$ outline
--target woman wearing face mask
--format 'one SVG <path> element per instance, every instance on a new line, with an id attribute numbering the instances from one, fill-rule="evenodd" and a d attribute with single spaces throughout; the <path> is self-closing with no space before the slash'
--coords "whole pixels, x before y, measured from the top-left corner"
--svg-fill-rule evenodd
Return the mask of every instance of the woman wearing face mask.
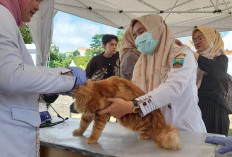
<path id="1" fill-rule="evenodd" d="M 205 123 L 206 127 L 208 133 L 214 133 L 223 134 L 227 136 L 229 127 L 229 116 L 228 118 L 229 111 L 224 98 L 223 88 L 227 91 L 227 77 L 228 59 L 224 52 L 224 44 L 220 35 L 217 31 L 209 27 L 200 27 L 192 30 L 192 37 L 194 45 L 197 51 L 194 55 L 198 63 L 197 79 L 197 83 L 199 100 L 198 104 L 202 112 L 202 116 Z"/>
<path id="2" fill-rule="evenodd" d="M 135 66 L 132 79 L 133 83 L 140 87 L 146 94 L 129 102 L 118 98 L 111 98 L 107 100 L 112 102 L 111 106 L 99 112 L 101 114 L 109 113 L 114 117 L 119 118 L 128 113 L 138 113 L 142 116 L 144 116 L 156 109 L 160 108 L 165 116 L 166 123 L 174 125 L 180 129 L 199 132 L 206 132 L 205 126 L 201 116 L 201 112 L 197 104 L 198 101 L 196 83 L 196 75 L 197 65 L 191 50 L 185 46 L 180 46 L 175 43 L 174 35 L 164 21 L 160 15 L 149 14 L 132 20 L 130 26 L 132 30 L 137 49 L 142 53 Z"/>
<path id="3" fill-rule="evenodd" d="M 38 99 L 40 94 L 59 93 L 70 91 L 77 84 L 81 84 L 85 83 L 86 78 L 84 70 L 79 69 L 72 69 L 71 73 L 70 70 L 65 68 L 54 68 L 54 69 L 43 67 L 35 67 L 31 57 L 25 46 L 25 44 L 18 28 L 18 26 L 23 26 L 23 22 L 29 22 L 31 18 L 39 9 L 39 5 L 42 0 L 0 0 L 0 22 L 1 20 L 0 29 L 0 126 L 0 157 L 34 157 L 38 155 L 39 142 L 38 133 L 38 126 L 40 126 L 40 116 L 38 110 Z"/>

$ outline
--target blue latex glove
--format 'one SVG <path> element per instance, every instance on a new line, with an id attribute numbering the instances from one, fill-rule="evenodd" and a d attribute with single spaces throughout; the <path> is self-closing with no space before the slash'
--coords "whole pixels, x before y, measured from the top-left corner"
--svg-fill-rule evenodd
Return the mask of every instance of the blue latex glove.
<path id="1" fill-rule="evenodd" d="M 221 154 L 224 154 L 231 151 L 232 153 L 232 136 L 226 137 L 225 137 L 209 136 L 207 137 L 206 137 L 205 141 L 206 143 L 210 143 L 220 145 L 223 147 L 217 151 Z"/>
<path id="2" fill-rule="evenodd" d="M 86 75 L 86 74 L 85 70 L 83 70 L 79 67 L 66 67 L 66 68 L 71 70 L 72 76 L 77 78 L 76 81 L 75 85 L 81 85 L 85 84 L 87 80 Z M 71 91 L 73 90 L 65 92 L 59 93 L 56 94 L 60 95 L 58 94 L 67 95 L 71 96 Z"/>
<path id="3" fill-rule="evenodd" d="M 85 70 L 83 70 L 79 67 L 68 67 L 66 68 L 71 70 L 72 76 L 76 77 L 77 78 L 76 83 L 76 85 L 81 85 L 85 84 L 86 80 L 87 82 L 86 74 Z"/>

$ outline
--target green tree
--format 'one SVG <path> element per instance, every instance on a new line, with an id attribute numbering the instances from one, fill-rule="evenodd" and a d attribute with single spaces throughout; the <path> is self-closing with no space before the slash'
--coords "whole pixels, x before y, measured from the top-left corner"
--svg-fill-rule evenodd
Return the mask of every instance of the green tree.
<path id="1" fill-rule="evenodd" d="M 91 58 L 91 56 L 78 56 L 73 59 L 73 60 L 76 65 L 77 66 L 83 68 L 81 69 L 85 69 L 88 63 Z"/>
<path id="2" fill-rule="evenodd" d="M 90 44 L 91 48 L 95 48 L 98 49 L 103 47 L 102 42 L 101 40 L 104 35 L 105 34 L 97 34 L 93 37 L 92 38 L 92 43 Z"/>
<path id="3" fill-rule="evenodd" d="M 91 41 L 92 43 L 90 44 L 91 48 L 86 50 L 86 56 L 90 56 L 92 57 L 99 54 L 104 51 L 102 42 L 101 40 L 104 34 L 96 34 L 93 38 L 92 36 L 92 41 Z M 120 43 L 124 34 L 125 34 L 125 31 L 123 30 L 119 30 L 117 31 L 118 43 L 117 49 L 119 52 L 120 48 Z"/>
<path id="4" fill-rule="evenodd" d="M 78 56 L 80 56 L 80 52 L 78 50 L 74 50 L 76 51 L 73 51 L 73 57 Z"/>
<path id="5" fill-rule="evenodd" d="M 119 52 L 120 48 L 121 41 L 125 33 L 125 31 L 120 29 L 120 30 L 117 31 L 118 42 L 117 49 Z"/>
<path id="6" fill-rule="evenodd" d="M 96 36 L 95 34 L 93 38 L 92 36 L 92 41 L 91 41 L 92 43 L 90 44 L 91 48 L 86 50 L 86 56 L 88 56 L 92 57 L 97 55 L 104 51 L 103 47 L 102 42 L 101 40 L 104 34 L 96 34 Z"/>
<path id="7" fill-rule="evenodd" d="M 59 47 L 55 46 L 57 45 L 52 44 L 50 48 L 50 56 L 49 67 L 65 67 L 69 66 L 69 64 L 71 63 L 71 59 L 73 58 L 66 58 L 66 54 L 62 53 L 59 53 Z"/>
<path id="8" fill-rule="evenodd" d="M 32 37 L 27 23 L 24 23 L 24 28 L 19 27 L 19 29 L 21 33 L 24 40 L 25 44 L 31 44 L 32 42 Z"/>
<path id="9" fill-rule="evenodd" d="M 103 52 L 105 50 L 102 48 L 89 48 L 91 49 L 87 49 L 86 52 L 86 56 L 88 56 L 92 57 L 97 55 Z"/>
<path id="10" fill-rule="evenodd" d="M 92 36 L 92 41 L 91 41 L 92 43 L 90 44 L 91 48 L 86 50 L 86 56 L 81 56 L 75 57 L 74 61 L 76 65 L 81 67 L 85 69 L 89 61 L 92 57 L 97 55 L 103 52 L 104 51 L 103 47 L 102 42 L 101 40 L 104 34 L 96 34 L 96 36 L 95 34 L 93 38 Z M 119 52 L 120 48 L 120 43 L 124 34 L 125 34 L 125 31 L 123 30 L 118 30 L 117 33 L 118 41 L 118 45 L 117 49 Z"/>

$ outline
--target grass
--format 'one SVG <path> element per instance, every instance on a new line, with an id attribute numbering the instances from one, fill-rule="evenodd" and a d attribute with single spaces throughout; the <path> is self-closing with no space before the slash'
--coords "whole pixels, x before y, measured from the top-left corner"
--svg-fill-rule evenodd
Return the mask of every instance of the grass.
<path id="1" fill-rule="evenodd" d="M 229 131 L 228 136 L 232 136 L 232 129 L 230 127 Z"/>
<path id="2" fill-rule="evenodd" d="M 230 114 L 229 117 L 230 120 L 230 124 L 228 136 L 232 136 L 232 114 Z"/>

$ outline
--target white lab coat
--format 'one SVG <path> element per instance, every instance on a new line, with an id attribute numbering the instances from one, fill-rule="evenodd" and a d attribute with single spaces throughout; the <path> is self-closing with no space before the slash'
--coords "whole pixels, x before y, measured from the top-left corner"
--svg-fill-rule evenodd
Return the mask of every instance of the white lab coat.
<path id="1" fill-rule="evenodd" d="M 160 108 L 163 112 L 167 124 L 171 124 L 175 126 L 179 129 L 183 129 L 183 130 L 200 132 L 205 133 L 206 129 L 203 121 L 200 109 L 198 105 L 198 92 L 196 84 L 196 76 L 197 64 L 195 60 L 191 50 L 188 49 L 181 53 L 187 54 L 181 58 L 184 58 L 184 63 L 182 67 L 178 68 L 171 68 L 168 74 L 168 76 L 165 82 L 161 84 L 155 89 L 149 92 L 145 95 L 141 97 L 137 98 L 137 100 L 146 100 L 147 105 L 140 104 L 140 108 L 141 108 L 144 116 L 153 110 Z M 148 101 L 150 96 L 150 101 Z"/>
<path id="2" fill-rule="evenodd" d="M 59 73 L 69 71 L 64 68 L 57 68 L 52 70 L 44 67 L 35 67 L 31 57 L 25 46 L 23 39 L 19 31 L 14 18 L 7 8 L 0 5 L 0 157 L 36 157 L 36 129 L 40 124 L 40 118 L 38 110 L 38 98 L 39 94 L 54 93 L 62 92 L 71 90 L 73 88 L 75 81 L 75 77 L 62 75 Z"/>

